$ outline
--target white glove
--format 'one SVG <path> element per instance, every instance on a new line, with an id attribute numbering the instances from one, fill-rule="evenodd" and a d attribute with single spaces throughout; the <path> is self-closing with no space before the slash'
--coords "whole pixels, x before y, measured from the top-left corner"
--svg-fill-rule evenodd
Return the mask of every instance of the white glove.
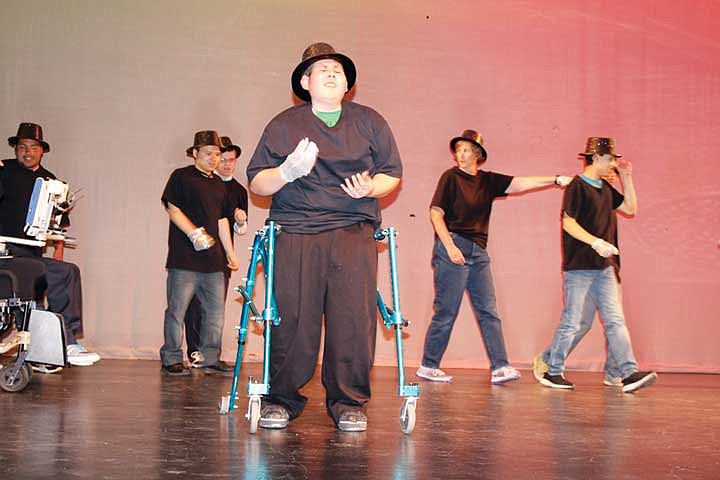
<path id="1" fill-rule="evenodd" d="M 555 184 L 561 187 L 565 187 L 571 182 L 573 177 L 572 177 L 557 175 L 555 179 Z"/>
<path id="2" fill-rule="evenodd" d="M 195 250 L 198 251 L 206 250 L 210 248 L 215 244 L 215 240 L 205 231 L 204 227 L 200 227 L 193 230 L 187 235 L 192 243 Z"/>
<path id="3" fill-rule="evenodd" d="M 279 172 L 281 177 L 285 182 L 289 183 L 309 174 L 315 163 L 319 151 L 317 145 L 306 137 L 300 141 L 293 152 L 288 155 L 285 161 L 279 167 Z"/>
<path id="4" fill-rule="evenodd" d="M 610 257 L 612 255 L 619 255 L 619 250 L 615 246 L 609 243 L 602 239 L 599 238 L 591 244 L 592 247 L 598 254 L 604 258 Z"/>

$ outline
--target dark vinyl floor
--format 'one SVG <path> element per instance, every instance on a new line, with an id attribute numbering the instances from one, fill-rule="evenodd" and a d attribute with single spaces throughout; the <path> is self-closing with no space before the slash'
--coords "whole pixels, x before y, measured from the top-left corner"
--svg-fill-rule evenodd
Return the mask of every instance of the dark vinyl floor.
<path id="1" fill-rule="evenodd" d="M 97 366 L 67 368 L 61 375 L 34 375 L 29 386 L 21 393 L 0 392 L 0 479 L 205 478 L 272 479 L 448 479 L 452 478 L 525 479 L 720 479 L 720 375 L 661 374 L 657 385 L 629 395 L 601 384 L 602 373 L 570 372 L 567 376 L 578 385 L 575 391 L 555 391 L 538 385 L 527 370 L 521 380 L 504 386 L 490 386 L 486 370 L 453 370 L 453 384 L 422 382 L 415 430 L 410 436 L 400 432 L 395 368 L 378 367 L 373 370 L 373 399 L 368 406 L 369 430 L 363 433 L 339 433 L 325 413 L 322 387 L 317 376 L 305 389 L 310 401 L 303 415 L 283 431 L 260 430 L 251 436 L 244 416 L 246 375 L 259 375 L 259 364 L 243 366 L 241 407 L 229 415 L 218 415 L 218 400 L 230 387 L 230 378 L 194 373 L 191 377 L 167 378 L 160 374 L 159 361 L 102 360 Z"/>

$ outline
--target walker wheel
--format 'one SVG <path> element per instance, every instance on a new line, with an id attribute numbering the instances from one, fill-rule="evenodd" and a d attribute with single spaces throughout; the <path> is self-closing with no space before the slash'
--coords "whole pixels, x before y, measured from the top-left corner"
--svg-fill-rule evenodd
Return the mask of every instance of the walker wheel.
<path id="1" fill-rule="evenodd" d="M 14 379 L 12 378 L 11 369 L 10 367 L 6 367 L 0 370 L 0 388 L 8 392 L 12 392 L 13 393 L 22 391 L 28 384 L 30 380 L 30 374 L 27 368 L 22 365 Z"/>
<path id="2" fill-rule="evenodd" d="M 219 413 L 221 414 L 225 414 L 229 413 L 230 395 L 225 395 L 227 396 L 221 396 L 221 398 L 219 404 Z"/>
<path id="3" fill-rule="evenodd" d="M 414 430 L 416 419 L 416 398 L 408 398 L 405 399 L 401 408 L 400 417 L 401 431 L 406 434 L 410 434 Z"/>
<path id="4" fill-rule="evenodd" d="M 259 397 L 251 397 L 249 401 L 248 407 L 248 411 L 246 417 L 249 422 L 249 433 L 253 434 L 257 432 L 258 425 L 260 417 L 261 402 Z"/>

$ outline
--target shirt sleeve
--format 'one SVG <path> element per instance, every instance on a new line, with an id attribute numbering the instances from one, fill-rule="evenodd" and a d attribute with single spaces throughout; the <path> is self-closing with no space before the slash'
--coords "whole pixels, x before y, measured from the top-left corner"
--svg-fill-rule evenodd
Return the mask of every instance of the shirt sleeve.
<path id="1" fill-rule="evenodd" d="M 507 175 L 493 172 L 488 172 L 489 176 L 488 181 L 489 189 L 493 198 L 499 197 L 503 197 L 509 195 L 505 192 L 514 178 L 514 176 Z"/>
<path id="2" fill-rule="evenodd" d="M 375 169 L 374 174 L 384 174 L 396 178 L 402 178 L 402 163 L 398 148 L 393 134 L 386 120 L 379 114 L 373 111 L 376 134 L 376 141 L 375 145 L 377 150 L 374 154 Z"/>
<path id="3" fill-rule="evenodd" d="M 579 213 L 579 209 L 581 204 L 581 191 L 579 182 L 583 180 L 577 180 L 577 176 L 566 188 L 563 195 L 562 212 L 569 217 L 576 219 Z"/>
<path id="4" fill-rule="evenodd" d="M 278 166 L 284 161 L 284 157 L 278 157 L 273 154 L 268 141 L 269 139 L 268 126 L 263 133 L 247 167 L 246 174 L 250 185 L 257 174 L 266 169 L 270 168 L 274 168 Z"/>
<path id="5" fill-rule="evenodd" d="M 445 172 L 439 179 L 437 186 L 430 205 L 432 207 L 437 207 L 441 209 L 445 212 L 447 212 L 448 208 L 447 206 L 451 204 L 453 199 L 451 198 L 453 193 L 450 187 L 450 176 L 448 172 Z"/>
<path id="6" fill-rule="evenodd" d="M 610 186 L 611 191 L 613 198 L 613 209 L 616 209 L 623 203 L 624 199 L 624 195 L 617 191 L 614 187 Z"/>
<path id="7" fill-rule="evenodd" d="M 183 206 L 183 202 L 182 191 L 181 191 L 178 171 L 176 170 L 171 175 L 167 182 L 161 198 L 163 205 L 167 208 L 169 203 L 171 203 L 182 210 Z"/>

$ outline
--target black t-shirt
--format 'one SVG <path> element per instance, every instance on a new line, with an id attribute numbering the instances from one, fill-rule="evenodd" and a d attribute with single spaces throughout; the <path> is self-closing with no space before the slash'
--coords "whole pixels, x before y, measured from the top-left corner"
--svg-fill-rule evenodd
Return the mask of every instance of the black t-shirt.
<path id="1" fill-rule="evenodd" d="M 278 222 L 286 231 L 294 233 L 315 233 L 338 228 L 361 222 L 370 222 L 379 227 L 381 216 L 378 201 L 374 198 L 355 199 L 347 195 L 340 186 L 344 179 L 354 174 L 369 171 L 370 175 L 383 174 L 398 178 L 402 175 L 401 160 L 395 140 L 389 126 L 382 116 L 371 108 L 351 102 L 343 101 L 340 119 L 334 127 L 329 127 L 313 113 L 310 102 L 292 107 L 280 113 L 266 127 L 247 168 L 247 174 L 249 183 L 262 170 L 279 166 L 296 147 L 299 141 L 306 137 L 317 144 L 319 151 L 317 160 L 310 174 L 285 185 L 273 195 L 269 218 Z"/>
<path id="2" fill-rule="evenodd" d="M 218 233 L 218 220 L 226 217 L 232 226 L 234 206 L 230 203 L 226 188 L 220 178 L 214 174 L 208 177 L 192 165 L 174 170 L 165 187 L 161 200 L 166 207 L 168 202 L 179 208 L 196 227 L 204 227 L 207 233 L 215 239 L 215 244 L 209 249 L 198 252 L 194 250 L 192 243 L 184 233 L 171 222 L 169 222 L 168 249 L 166 268 L 181 269 L 206 273 L 224 271 L 227 262 Z"/>
<path id="3" fill-rule="evenodd" d="M 232 178 L 223 182 L 230 202 L 233 207 L 242 210 L 248 215 L 248 196 L 247 191 L 238 181 Z M 232 227 L 234 219 L 230 221 L 231 234 L 232 234 Z M 234 235 L 231 236 L 234 242 Z"/>
<path id="4" fill-rule="evenodd" d="M 471 240 L 485 249 L 487 245 L 489 224 L 492 204 L 495 198 L 508 195 L 505 192 L 512 181 L 514 177 L 497 173 L 478 170 L 477 175 L 471 175 L 454 166 L 443 173 L 438 182 L 435 193 L 431 202 L 431 206 L 440 207 L 444 212 L 444 220 L 449 231 Z"/>
<path id="5" fill-rule="evenodd" d="M 47 179 L 56 179 L 55 175 L 40 165 L 35 171 L 23 167 L 16 159 L 3 160 L 4 167 L 0 167 L 0 235 L 31 239 L 35 239 L 26 235 L 24 230 L 26 223 L 28 209 L 36 179 L 40 178 Z M 35 247 L 23 246 L 23 250 L 32 252 L 39 257 L 42 253 L 42 247 Z M 69 226 L 69 220 L 66 214 L 60 223 L 64 227 Z"/>
<path id="6" fill-rule="evenodd" d="M 575 219 L 579 225 L 591 234 L 608 242 L 618 247 L 617 220 L 615 210 L 624 202 L 624 196 L 603 179 L 601 188 L 595 187 L 583 180 L 580 176 L 576 176 L 566 188 L 564 194 L 562 211 L 570 217 Z M 590 269 L 588 270 L 604 269 L 611 265 L 618 271 L 620 267 L 620 257 L 614 255 L 604 259 L 594 251 L 591 246 L 574 238 L 563 230 L 562 239 L 563 271 Z"/>

